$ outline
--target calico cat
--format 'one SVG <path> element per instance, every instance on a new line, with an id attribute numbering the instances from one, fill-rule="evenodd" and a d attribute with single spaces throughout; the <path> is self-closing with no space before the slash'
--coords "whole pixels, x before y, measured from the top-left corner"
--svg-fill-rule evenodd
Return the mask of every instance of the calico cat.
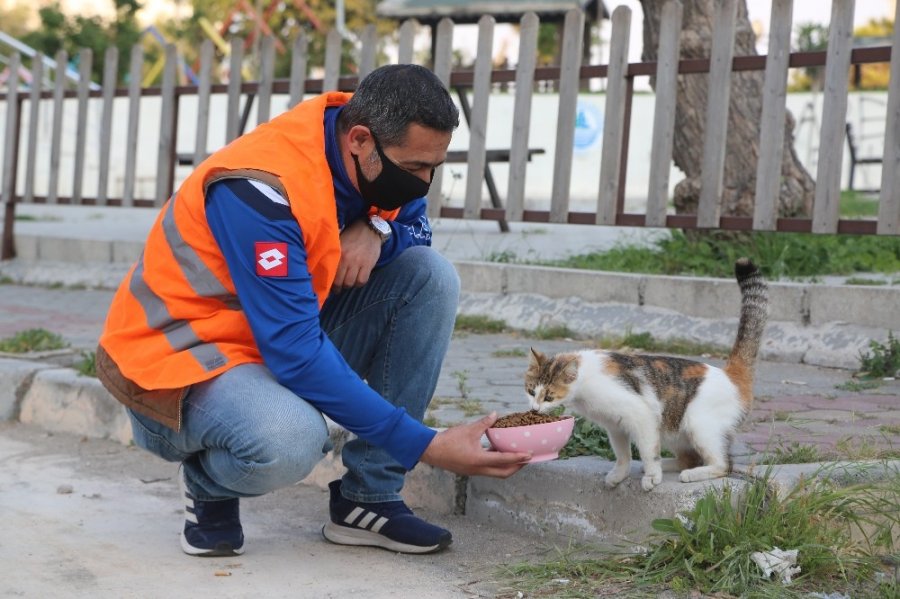
<path id="1" fill-rule="evenodd" d="M 525 386 L 533 410 L 545 411 L 563 403 L 572 411 L 605 428 L 616 457 L 615 465 L 604 479 L 611 488 L 629 476 L 631 461 L 631 441 L 636 445 L 643 464 L 642 488 L 647 492 L 662 481 L 663 464 L 660 456 L 661 444 L 676 453 L 681 482 L 701 481 L 724 476 L 731 470 L 729 451 L 733 433 L 751 407 L 754 365 L 768 314 L 768 286 L 757 268 L 749 259 L 741 258 L 735 263 L 735 275 L 741 291 L 741 307 L 737 336 L 724 368 L 675 357 L 618 353 L 604 350 L 581 350 L 548 357 L 532 348 L 529 366 L 525 376 Z"/>

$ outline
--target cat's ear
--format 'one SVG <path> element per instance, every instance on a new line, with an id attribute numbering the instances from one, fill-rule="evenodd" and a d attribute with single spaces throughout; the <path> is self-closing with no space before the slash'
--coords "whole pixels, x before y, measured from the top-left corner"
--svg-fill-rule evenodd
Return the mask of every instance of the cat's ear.
<path id="1" fill-rule="evenodd" d="M 538 351 L 532 347 L 530 348 L 531 358 L 531 362 L 535 364 L 539 365 L 543 364 L 546 360 L 546 356 L 542 353 Z"/>
<path id="2" fill-rule="evenodd" d="M 579 364 L 579 359 L 574 356 L 564 364 L 562 372 L 564 383 L 570 384 L 577 379 Z"/>

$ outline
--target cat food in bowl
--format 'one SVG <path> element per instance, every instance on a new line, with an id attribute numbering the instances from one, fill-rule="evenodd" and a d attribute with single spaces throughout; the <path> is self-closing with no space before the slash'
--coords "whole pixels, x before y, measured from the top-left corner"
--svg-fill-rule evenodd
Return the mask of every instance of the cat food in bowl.
<path id="1" fill-rule="evenodd" d="M 560 417 L 533 411 L 509 414 L 498 419 L 486 434 L 493 448 L 501 452 L 521 452 L 532 453 L 531 463 L 556 459 L 560 451 L 571 437 L 574 426 L 574 418 L 570 416 Z"/>

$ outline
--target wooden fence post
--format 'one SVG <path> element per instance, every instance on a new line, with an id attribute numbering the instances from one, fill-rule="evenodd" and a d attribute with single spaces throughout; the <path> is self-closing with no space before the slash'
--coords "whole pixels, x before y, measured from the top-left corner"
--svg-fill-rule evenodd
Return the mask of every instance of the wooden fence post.
<path id="1" fill-rule="evenodd" d="M 576 8 L 565 13 L 564 32 L 560 72 L 556 143 L 555 147 L 552 191 L 549 221 L 553 223 L 568 223 L 569 201 L 574 140 L 575 121 L 577 114 L 577 98 L 579 90 L 584 27 L 584 13 Z"/>

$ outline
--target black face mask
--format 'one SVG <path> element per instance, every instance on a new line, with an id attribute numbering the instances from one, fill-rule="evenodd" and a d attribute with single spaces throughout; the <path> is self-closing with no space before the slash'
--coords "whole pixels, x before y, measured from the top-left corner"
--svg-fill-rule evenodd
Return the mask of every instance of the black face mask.
<path id="1" fill-rule="evenodd" d="M 371 181 L 364 177 L 357 154 L 352 154 L 356 169 L 356 175 L 362 197 L 371 204 L 383 210 L 394 210 L 413 200 L 423 197 L 427 194 L 434 174 L 434 169 L 431 170 L 431 176 L 427 182 L 400 167 L 385 155 L 378 140 L 373 136 L 376 150 L 381 160 L 382 166 L 381 173 Z"/>

